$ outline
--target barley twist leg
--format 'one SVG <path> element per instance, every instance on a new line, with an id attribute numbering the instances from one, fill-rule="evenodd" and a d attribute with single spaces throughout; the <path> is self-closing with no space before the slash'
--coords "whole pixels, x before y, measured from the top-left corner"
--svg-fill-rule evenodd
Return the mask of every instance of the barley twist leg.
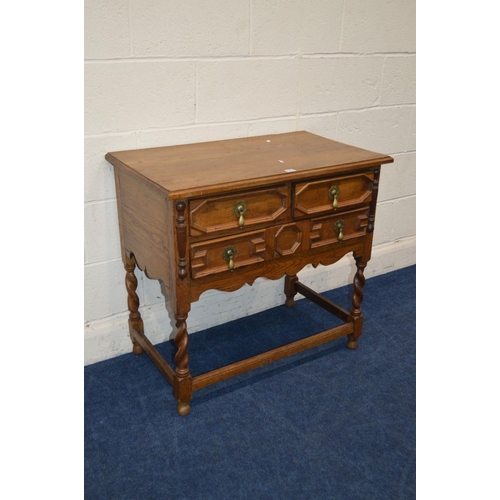
<path id="1" fill-rule="evenodd" d="M 186 323 L 187 316 L 175 315 L 177 331 L 175 338 L 175 342 L 177 349 L 175 360 L 176 369 L 175 370 L 176 382 L 174 386 L 174 395 L 177 401 L 177 412 L 181 415 L 187 415 L 190 411 L 190 402 L 192 395 L 192 380 L 188 365 L 189 361 L 188 350 L 188 344 L 189 342 Z"/>
<path id="2" fill-rule="evenodd" d="M 125 258 L 127 259 L 125 264 L 126 274 L 125 283 L 128 294 L 127 303 L 128 301 L 129 319 L 128 321 L 130 337 L 132 341 L 134 354 L 138 355 L 142 353 L 143 351 L 142 347 L 138 344 L 134 337 L 134 329 L 138 329 L 142 333 L 144 333 L 143 321 L 139 312 L 139 299 L 136 292 L 137 286 L 137 279 L 134 272 L 136 265 L 135 258 L 133 256 Z"/>
<path id="3" fill-rule="evenodd" d="M 356 260 L 357 271 L 353 282 L 354 288 L 352 296 L 352 308 L 350 313 L 354 321 L 354 326 L 353 333 L 348 336 L 348 340 L 347 347 L 351 349 L 356 349 L 358 345 L 358 339 L 362 332 L 363 317 L 361 308 L 361 304 L 364 297 L 363 291 L 363 287 L 365 283 L 364 270 L 366 266 L 361 257 L 357 257 Z"/>

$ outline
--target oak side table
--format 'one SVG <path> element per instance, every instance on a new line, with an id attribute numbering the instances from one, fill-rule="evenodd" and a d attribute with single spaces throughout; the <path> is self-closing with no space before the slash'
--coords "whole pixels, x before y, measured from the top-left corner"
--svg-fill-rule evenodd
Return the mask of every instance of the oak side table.
<path id="1" fill-rule="evenodd" d="M 360 307 L 363 297 L 364 269 L 371 255 L 379 177 L 381 165 L 392 162 L 393 158 L 301 131 L 276 135 L 107 153 L 105 158 L 114 166 L 122 255 L 126 271 L 130 335 L 135 355 L 145 351 L 173 388 L 179 415 L 188 415 L 193 391 L 301 351 L 343 336 L 348 336 L 347 347 L 355 350 L 362 331 L 363 315 Z M 285 276 L 286 306 L 291 307 L 298 292 L 343 321 L 342 325 L 192 378 L 189 369 L 187 319 L 191 305 L 208 289 L 233 291 L 262 277 L 277 279 Z M 165 361 L 146 336 L 136 293 L 137 281 L 134 271 L 137 265 L 151 279 L 161 280 L 169 297 L 176 322 L 175 344 L 177 348 L 174 369 Z M 352 296 L 352 309 L 348 311 L 328 300 L 298 281 L 297 274 L 305 265 L 331 264 L 351 252 L 357 265 Z"/>

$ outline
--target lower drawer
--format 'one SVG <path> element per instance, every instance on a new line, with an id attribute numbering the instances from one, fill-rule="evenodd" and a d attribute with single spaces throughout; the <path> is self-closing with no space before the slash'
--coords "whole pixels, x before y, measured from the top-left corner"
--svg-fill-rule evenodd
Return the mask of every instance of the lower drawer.
<path id="1" fill-rule="evenodd" d="M 304 222 L 309 224 L 309 250 L 323 246 L 341 242 L 364 235 L 368 224 L 369 207 L 359 209 L 323 217 L 315 218 Z"/>
<path id="2" fill-rule="evenodd" d="M 305 251 L 333 244 L 340 245 L 345 241 L 365 235 L 368 224 L 369 207 L 364 207 L 355 210 L 345 211 L 335 215 L 324 216 L 282 225 L 273 226 L 263 230 L 244 233 L 238 236 L 226 237 L 190 244 L 190 261 L 191 277 L 195 279 L 240 268 L 268 260 L 284 258 L 294 255 L 301 254 Z"/>
<path id="3" fill-rule="evenodd" d="M 210 275 L 230 270 L 230 267 L 237 268 L 265 261 L 266 249 L 265 230 L 245 234 L 240 236 L 227 238 L 221 238 L 204 242 L 192 244 L 190 248 L 191 275 L 193 279 L 199 278 Z"/>

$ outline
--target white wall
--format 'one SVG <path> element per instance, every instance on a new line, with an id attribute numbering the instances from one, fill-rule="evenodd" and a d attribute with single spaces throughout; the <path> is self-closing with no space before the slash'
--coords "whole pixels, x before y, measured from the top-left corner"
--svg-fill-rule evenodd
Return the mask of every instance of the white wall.
<path id="1" fill-rule="evenodd" d="M 123 267 L 120 254 L 113 169 L 103 158 L 108 151 L 170 145 L 301 130 L 394 156 L 395 162 L 382 168 L 373 255 L 365 273 L 367 277 L 415 264 L 415 101 L 415 1 L 405 0 L 85 0 L 85 364 L 89 364 L 130 351 Z M 282 282 L 262 280 L 233 293 L 207 291 L 193 307 L 187 323 L 190 333 L 283 303 Z M 138 290 L 146 333 L 154 343 L 166 340 L 172 333 L 172 321 L 167 312 L 168 304 L 157 282 L 150 282 L 140 272 Z M 352 259 L 347 258 L 328 268 L 304 269 L 300 277 L 320 291 L 347 284 L 353 277 Z"/>

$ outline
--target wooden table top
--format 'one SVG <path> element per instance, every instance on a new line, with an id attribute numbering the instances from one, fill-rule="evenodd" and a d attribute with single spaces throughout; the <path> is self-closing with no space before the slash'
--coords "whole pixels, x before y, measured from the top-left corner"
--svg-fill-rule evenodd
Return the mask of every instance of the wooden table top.
<path id="1" fill-rule="evenodd" d="M 147 181 L 169 192 L 169 198 L 176 199 L 226 192 L 272 183 L 301 180 L 315 175 L 338 174 L 343 172 L 361 170 L 366 167 L 393 162 L 391 157 L 331 140 L 303 131 L 288 133 L 174 146 L 151 148 L 107 153 L 106 158 L 113 166 L 136 172 Z"/>

